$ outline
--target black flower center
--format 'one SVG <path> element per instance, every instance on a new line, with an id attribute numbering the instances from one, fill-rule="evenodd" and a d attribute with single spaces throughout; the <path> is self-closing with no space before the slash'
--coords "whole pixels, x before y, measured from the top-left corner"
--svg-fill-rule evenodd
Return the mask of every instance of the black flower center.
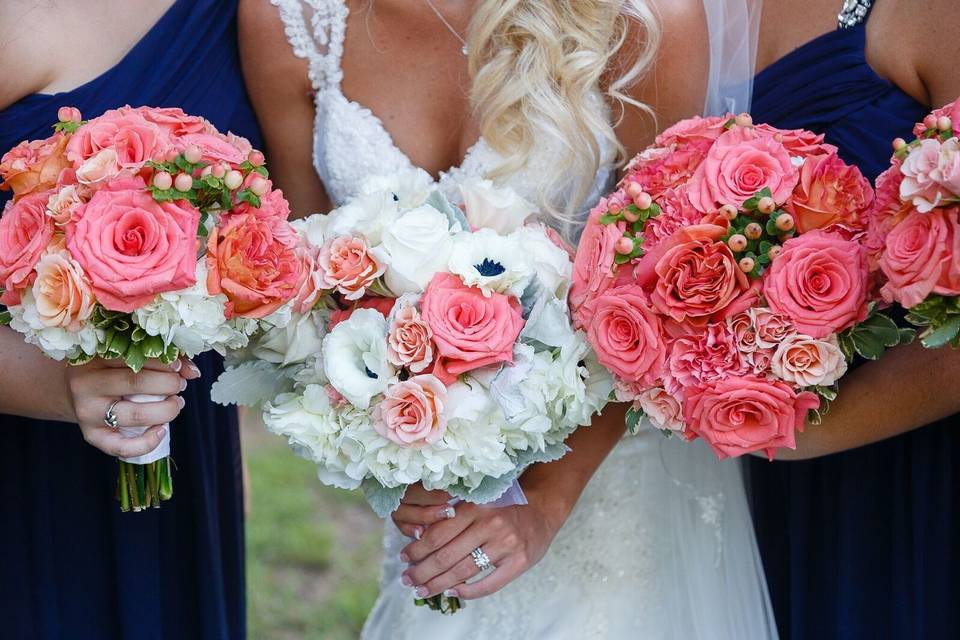
<path id="1" fill-rule="evenodd" d="M 367 367 L 365 367 L 365 370 L 366 374 L 369 378 L 376 379 L 378 378 L 378 375 L 372 371 Z"/>
<path id="2" fill-rule="evenodd" d="M 486 258 L 480 264 L 474 265 L 479 274 L 484 277 L 495 277 L 505 272 L 505 267 L 500 263 Z"/>

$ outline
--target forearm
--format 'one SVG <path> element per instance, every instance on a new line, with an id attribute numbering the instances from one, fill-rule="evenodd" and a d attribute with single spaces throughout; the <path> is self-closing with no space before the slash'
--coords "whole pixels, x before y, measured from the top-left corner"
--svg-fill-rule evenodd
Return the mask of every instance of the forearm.
<path id="1" fill-rule="evenodd" d="M 831 406 L 821 425 L 808 425 L 803 434 L 798 434 L 796 451 L 784 450 L 778 453 L 778 459 L 804 459 L 822 456 L 873 443 L 923 426 L 960 411 L 960 353 L 947 347 L 929 351 L 916 342 L 910 345 L 892 349 L 878 361 L 865 364 L 841 380 L 839 398 Z"/>
<path id="2" fill-rule="evenodd" d="M 7 327 L 0 327 L 0 413 L 71 422 L 76 421 L 65 377 L 66 364 L 46 358 L 36 347 L 24 342 L 21 336 Z"/>
<path id="3" fill-rule="evenodd" d="M 596 417 L 589 427 L 581 428 L 569 437 L 566 443 L 572 450 L 556 462 L 534 465 L 524 473 L 521 483 L 528 496 L 544 495 L 550 497 L 542 506 L 557 529 L 563 524 L 579 498 L 583 490 L 597 469 L 624 434 L 624 417 L 628 405 L 620 403 L 610 403 L 601 415 Z"/>

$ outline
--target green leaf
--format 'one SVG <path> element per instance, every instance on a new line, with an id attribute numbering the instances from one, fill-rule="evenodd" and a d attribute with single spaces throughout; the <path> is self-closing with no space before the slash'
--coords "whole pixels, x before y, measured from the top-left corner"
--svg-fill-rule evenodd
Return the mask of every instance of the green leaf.
<path id="1" fill-rule="evenodd" d="M 126 353 L 124 355 L 124 360 L 127 366 L 135 372 L 139 372 L 143 367 L 147 359 L 144 355 L 142 349 L 139 344 L 132 343 L 128 348 Z"/>
<path id="2" fill-rule="evenodd" d="M 933 349 L 941 347 L 953 340 L 960 334 L 960 315 L 956 315 L 951 317 L 944 323 L 924 333 L 921 337 L 921 341 L 924 347 Z"/>
<path id="3" fill-rule="evenodd" d="M 634 408 L 631 407 L 626 414 L 625 422 L 627 431 L 631 434 L 636 434 L 639 429 L 640 421 L 645 415 L 642 409 Z"/>
<path id="4" fill-rule="evenodd" d="M 729 120 L 725 122 L 723 126 L 725 129 L 729 129 L 733 127 L 736 123 L 736 119 L 734 118 L 730 118 Z"/>
<path id="5" fill-rule="evenodd" d="M 599 221 L 602 224 L 610 224 L 618 222 L 620 220 L 619 216 L 612 214 L 607 214 L 600 216 Z"/>
<path id="6" fill-rule="evenodd" d="M 143 352 L 143 355 L 147 358 L 159 358 L 165 351 L 162 338 L 158 336 L 149 336 L 139 343 Z"/>
<path id="7" fill-rule="evenodd" d="M 269 172 L 265 166 L 261 166 L 259 167 L 253 168 L 253 171 L 265 178 L 269 178 Z"/>
<path id="8" fill-rule="evenodd" d="M 829 402 L 830 401 L 834 401 L 838 395 L 838 389 L 836 385 L 828 387 L 822 386 L 817 386 L 813 387 L 813 391 L 822 398 Z"/>
<path id="9" fill-rule="evenodd" d="M 871 333 L 867 332 L 858 332 L 854 331 L 852 334 L 854 346 L 858 354 L 867 359 L 872 360 L 876 360 L 883 354 L 885 347 L 883 343 L 875 336 Z"/>
<path id="10" fill-rule="evenodd" d="M 0 308 L 0 326 L 4 326 L 9 325 L 12 319 L 11 313 L 4 308 Z"/>
<path id="11" fill-rule="evenodd" d="M 893 347 L 900 343 L 900 331 L 895 322 L 887 316 L 881 313 L 875 313 L 854 328 L 854 331 L 866 331 L 870 333 L 875 337 L 886 347 Z"/>
<path id="12" fill-rule="evenodd" d="M 768 187 L 763 187 L 758 193 L 757 195 L 762 198 L 763 197 L 771 197 L 772 199 L 772 192 L 770 188 Z"/>

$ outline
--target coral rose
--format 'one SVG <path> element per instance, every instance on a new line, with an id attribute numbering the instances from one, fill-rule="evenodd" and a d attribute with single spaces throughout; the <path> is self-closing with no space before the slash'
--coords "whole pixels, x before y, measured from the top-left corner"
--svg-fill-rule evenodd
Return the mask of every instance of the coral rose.
<path id="1" fill-rule="evenodd" d="M 58 327 L 73 332 L 79 332 L 83 323 L 91 316 L 96 301 L 80 265 L 67 251 L 58 251 L 45 254 L 36 266 L 37 277 L 33 285 L 32 290 L 39 320 L 46 327 Z"/>
<path id="2" fill-rule="evenodd" d="M 959 207 L 953 207 L 948 209 L 936 209 L 928 213 L 921 213 L 915 210 L 910 213 L 887 235 L 885 251 L 878 262 L 887 281 L 881 290 L 882 297 L 888 302 L 895 301 L 907 308 L 917 305 L 932 293 L 952 296 L 960 294 L 960 233 L 958 227 Z"/>
<path id="3" fill-rule="evenodd" d="M 47 192 L 30 194 L 12 203 L 8 203 L 0 220 L 0 286 L 4 291 L 0 301 L 4 304 L 10 305 L 19 303 L 19 290 L 30 285 L 35 275 L 33 270 L 41 255 L 50 243 L 54 233 L 53 221 L 46 215 L 46 206 L 51 194 Z"/>
<path id="4" fill-rule="evenodd" d="M 807 157 L 800 171 L 798 184 L 786 209 L 794 216 L 797 232 L 802 233 L 815 229 L 839 225 L 850 230 L 862 230 L 866 225 L 865 212 L 873 200 L 873 191 L 857 167 L 844 163 L 836 153 Z"/>
<path id="5" fill-rule="evenodd" d="M 587 338 L 596 353 L 599 363 L 625 381 L 641 383 L 648 386 L 655 384 L 663 373 L 667 350 L 660 321 L 651 308 L 648 298 L 641 288 L 634 284 L 627 284 L 609 290 L 590 303 L 593 320 L 588 327 Z"/>
<path id="6" fill-rule="evenodd" d="M 682 411 L 682 406 L 679 400 L 662 388 L 656 387 L 642 392 L 637 399 L 637 403 L 651 422 L 655 428 L 677 432 L 683 432 L 685 428 Z"/>
<path id="7" fill-rule="evenodd" d="M 514 297 L 494 292 L 486 297 L 479 288 L 468 287 L 458 278 L 448 273 L 438 273 L 429 283 L 421 301 L 422 316 L 433 333 L 438 355 L 433 373 L 446 384 L 452 383 L 460 374 L 489 365 L 513 362 L 513 347 L 524 325 L 520 304 Z"/>
<path id="8" fill-rule="evenodd" d="M 35 192 L 48 190 L 54 187 L 62 170 L 72 166 L 65 154 L 68 138 L 60 132 L 44 140 L 23 141 L 0 158 L 0 189 L 13 191 L 15 199 Z"/>
<path id="9" fill-rule="evenodd" d="M 613 284 L 616 279 L 614 265 L 616 241 L 622 236 L 625 227 L 624 223 L 602 224 L 598 219 L 607 212 L 607 202 L 603 200 L 591 211 L 588 221 L 578 245 L 573 267 L 573 272 L 569 298 L 572 315 L 579 329 L 590 325 L 590 318 L 586 304 L 600 295 Z"/>
<path id="10" fill-rule="evenodd" d="M 110 110 L 79 128 L 70 138 L 66 148 L 66 155 L 76 168 L 80 167 L 89 159 L 106 149 L 112 149 L 116 154 L 117 163 L 124 169 L 139 169 L 145 161 L 163 158 L 168 150 L 173 148 L 171 135 L 155 123 L 149 121 L 138 110 Z"/>
<path id="11" fill-rule="evenodd" d="M 367 290 L 385 271 L 386 262 L 369 247 L 365 239 L 359 236 L 338 236 L 329 240 L 321 247 L 317 261 L 321 276 L 321 284 L 328 289 L 333 289 L 344 295 L 347 300 L 357 300 L 364 296 Z"/>
<path id="12" fill-rule="evenodd" d="M 690 394 L 684 401 L 684 415 L 688 431 L 705 439 L 719 458 L 733 457 L 762 450 L 772 459 L 776 449 L 782 447 L 795 449 L 795 433 L 802 430 L 807 410 L 819 408 L 819 397 L 809 392 L 796 393 L 787 383 L 767 380 L 754 376 L 724 378 L 715 385 Z"/>
<path id="13" fill-rule="evenodd" d="M 404 381 L 393 384 L 387 388 L 383 398 L 374 408 L 372 417 L 375 430 L 382 436 L 401 446 L 421 446 L 438 442 L 443 437 L 446 427 L 446 418 L 444 414 L 444 404 L 446 400 L 446 388 L 441 381 L 432 375 L 426 374 L 412 377 Z"/>
<path id="14" fill-rule="evenodd" d="M 197 237 L 200 212 L 185 201 L 156 202 L 139 179 L 122 179 L 107 185 L 77 210 L 77 223 L 67 227 L 66 234 L 69 251 L 90 279 L 96 298 L 105 308 L 115 311 L 130 312 L 150 302 L 157 294 L 189 287 L 196 283 Z"/>
<path id="15" fill-rule="evenodd" d="M 868 275 L 866 253 L 858 242 L 821 230 L 815 230 L 787 240 L 783 245 L 783 250 L 772 263 L 764 279 L 763 293 L 771 310 L 787 316 L 801 333 L 820 338 L 839 332 L 866 318 L 867 314 Z"/>

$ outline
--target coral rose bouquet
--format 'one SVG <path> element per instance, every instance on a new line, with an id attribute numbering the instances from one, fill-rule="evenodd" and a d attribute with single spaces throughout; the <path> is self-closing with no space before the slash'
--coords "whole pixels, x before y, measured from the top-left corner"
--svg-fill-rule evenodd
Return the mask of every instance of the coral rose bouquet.
<path id="1" fill-rule="evenodd" d="M 879 177 L 876 184 L 877 200 L 871 212 L 868 244 L 881 287 L 883 302 L 899 304 L 906 309 L 908 322 L 921 329 L 921 342 L 932 349 L 948 344 L 956 348 L 960 345 L 960 236 L 960 143 L 956 127 L 960 119 L 960 99 L 931 113 L 914 128 L 912 142 L 896 139 L 890 168 Z"/>
<path id="2" fill-rule="evenodd" d="M 515 479 L 530 464 L 560 458 L 566 451 L 564 439 L 601 409 L 612 395 L 612 380 L 591 353 L 584 333 L 573 328 L 567 304 L 573 256 L 554 231 L 531 219 L 534 208 L 512 192 L 478 179 L 459 184 L 464 208 L 451 205 L 423 171 L 371 179 L 361 193 L 325 217 L 316 215 L 295 224 L 315 248 L 317 284 L 324 296 L 313 308 L 266 332 L 235 356 L 214 389 L 215 400 L 262 405 L 267 429 L 286 438 L 295 451 L 318 465 L 320 481 L 343 489 L 361 489 L 376 512 L 384 518 L 398 506 L 408 484 L 420 483 L 429 490 L 443 489 L 459 500 L 502 505 L 524 500 Z M 458 601 L 438 596 L 425 604 L 449 613 L 460 607 Z"/>
<path id="3" fill-rule="evenodd" d="M 614 373 L 617 399 L 633 403 L 627 415 L 628 428 L 635 430 L 644 416 L 665 433 L 705 439 L 720 458 L 763 450 L 772 458 L 779 447 L 795 448 L 795 435 L 809 417 L 816 422 L 837 394 L 837 383 L 856 353 L 872 359 L 902 339 L 895 324 L 871 305 L 867 254 L 862 241 L 873 190 L 857 169 L 844 163 L 822 137 L 806 131 L 786 131 L 754 124 L 746 113 L 736 117 L 692 118 L 670 128 L 631 162 L 617 190 L 605 198 L 592 211 L 577 251 L 570 300 L 576 326 L 584 328 L 601 364 Z"/>
<path id="4" fill-rule="evenodd" d="M 0 319 L 52 358 L 80 365 L 95 357 L 120 360 L 137 372 L 152 358 L 170 364 L 179 357 L 244 346 L 263 318 L 302 294 L 312 270 L 311 256 L 287 221 L 288 207 L 281 193 L 272 189 L 262 155 L 243 138 L 217 132 L 209 122 L 176 109 L 122 107 L 85 122 L 75 108 L 63 107 L 50 139 L 23 142 L 0 159 L 0 188 L 14 192 L 0 220 Z M 155 507 L 172 495 L 169 432 L 159 447 L 146 455 L 120 461 L 116 493 L 123 511 Z M 120 426 L 120 431 L 132 437 L 145 429 Z M 125 400 L 147 402 L 158 398 L 132 395 Z"/>

